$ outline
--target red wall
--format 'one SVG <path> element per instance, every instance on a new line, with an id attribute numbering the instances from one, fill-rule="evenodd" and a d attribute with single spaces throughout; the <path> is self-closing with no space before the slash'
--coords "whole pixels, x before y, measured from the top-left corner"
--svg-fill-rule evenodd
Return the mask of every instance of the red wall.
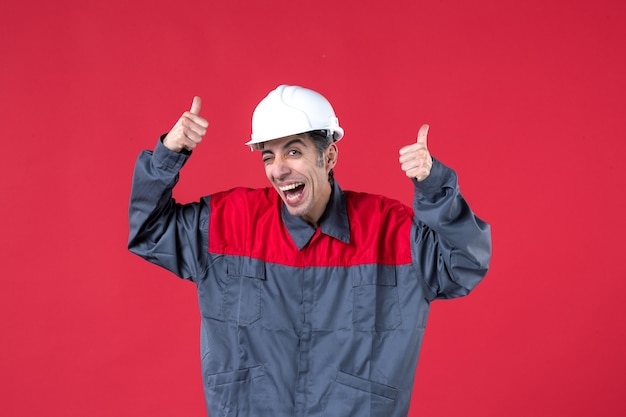
<path id="1" fill-rule="evenodd" d="M 0 6 L 0 114 L 2 138 L 0 172 L 0 414 L 4 416 L 204 416 L 198 352 L 199 319 L 194 287 L 126 252 L 126 215 L 132 165 L 140 149 L 150 148 L 189 106 L 194 93 L 204 97 L 203 115 L 212 123 L 206 140 L 183 171 L 176 195 L 181 202 L 236 185 L 261 186 L 266 184 L 259 156 L 243 146 L 250 133 L 250 115 L 257 102 L 279 83 L 301 84 L 322 91 L 332 102 L 346 131 L 336 175 L 343 188 L 383 193 L 410 204 L 412 188 L 397 164 L 398 148 L 413 141 L 422 122 L 430 123 L 429 145 L 433 154 L 459 172 L 461 188 L 477 213 L 492 224 L 494 244 L 493 266 L 484 282 L 469 298 L 434 303 L 418 367 L 411 416 L 626 416 L 626 360 L 624 356 L 626 302 L 624 160 L 626 136 L 626 4 L 620 0 L 584 1 L 331 1 L 153 1 L 3 0 Z"/>

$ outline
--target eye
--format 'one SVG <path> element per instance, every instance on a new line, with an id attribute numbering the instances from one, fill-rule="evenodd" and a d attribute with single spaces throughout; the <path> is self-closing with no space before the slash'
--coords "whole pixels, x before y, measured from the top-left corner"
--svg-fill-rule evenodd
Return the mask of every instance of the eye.
<path id="1" fill-rule="evenodd" d="M 288 155 L 291 156 L 296 156 L 300 154 L 300 152 L 299 151 L 295 149 L 292 149 L 288 151 Z"/>
<path id="2" fill-rule="evenodd" d="M 262 158 L 263 163 L 266 164 L 270 164 L 273 159 L 273 157 L 271 155 L 267 155 Z"/>

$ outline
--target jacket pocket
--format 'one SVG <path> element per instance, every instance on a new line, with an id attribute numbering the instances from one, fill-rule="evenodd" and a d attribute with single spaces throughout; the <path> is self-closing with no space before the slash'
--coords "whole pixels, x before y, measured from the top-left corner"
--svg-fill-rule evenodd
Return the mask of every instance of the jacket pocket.
<path id="1" fill-rule="evenodd" d="M 387 331 L 396 329 L 402 322 L 398 296 L 396 270 L 394 266 L 378 265 L 362 265 L 355 268 L 352 275 L 353 295 L 353 324 L 355 329 L 367 331 Z"/>
<path id="2" fill-rule="evenodd" d="M 261 315 L 261 301 L 262 285 L 266 278 L 265 271 L 265 262 L 245 257 L 227 257 L 227 272 L 226 281 L 222 293 L 222 309 L 225 318 L 230 321 L 245 325 L 253 323 L 259 319 Z"/>
<path id="3" fill-rule="evenodd" d="M 338 370 L 336 378 L 325 401 L 324 410 L 325 417 L 346 416 L 373 417 L 385 417 L 389 415 L 393 409 L 399 391 L 395 388 L 381 383 L 358 377 Z"/>
<path id="4" fill-rule="evenodd" d="M 211 416 L 227 417 L 246 416 L 255 411 L 255 404 L 266 400 L 262 391 L 263 384 L 254 385 L 253 381 L 264 376 L 264 370 L 262 366 L 257 366 L 248 368 L 214 374 L 206 375 L 206 397 L 208 410 Z"/>

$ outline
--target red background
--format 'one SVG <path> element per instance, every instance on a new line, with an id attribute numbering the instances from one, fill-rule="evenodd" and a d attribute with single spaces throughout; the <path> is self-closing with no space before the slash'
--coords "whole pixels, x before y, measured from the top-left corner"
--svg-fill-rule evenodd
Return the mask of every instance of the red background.
<path id="1" fill-rule="evenodd" d="M 336 175 L 343 188 L 385 194 L 411 204 L 411 186 L 397 165 L 398 148 L 413 141 L 422 122 L 430 123 L 429 146 L 433 154 L 458 171 L 462 190 L 476 212 L 493 225 L 494 256 L 488 277 L 469 298 L 434 303 L 416 376 L 411 416 L 626 416 L 625 316 L 624 215 L 624 157 L 626 134 L 626 4 L 622 1 L 491 1 L 487 0 L 391 1 L 168 1 L 2 0 L 0 11 L 0 111 L 2 139 L 0 238 L 0 414 L 4 416 L 204 416 L 198 352 L 199 320 L 194 287 L 126 252 L 127 208 L 132 167 L 139 150 L 152 147 L 161 133 L 168 130 L 197 94 L 205 99 L 201 113 L 212 123 L 206 140 L 184 169 L 176 195 L 181 202 L 236 185 L 265 186 L 260 156 L 245 149 L 253 106 L 279 83 L 301 84 L 322 92 L 331 100 L 346 131 Z"/>

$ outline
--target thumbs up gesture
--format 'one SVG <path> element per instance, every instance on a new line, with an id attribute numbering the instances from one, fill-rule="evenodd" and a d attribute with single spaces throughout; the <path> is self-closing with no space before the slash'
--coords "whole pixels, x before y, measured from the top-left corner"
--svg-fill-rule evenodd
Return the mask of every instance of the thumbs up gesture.
<path id="1" fill-rule="evenodd" d="M 180 152 L 184 149 L 191 151 L 201 142 L 209 123 L 206 119 L 202 118 L 199 114 L 201 107 L 201 98 L 196 95 L 193 99 L 191 109 L 183 114 L 174 126 L 163 140 L 163 144 L 169 149 L 176 152 Z"/>
<path id="2" fill-rule="evenodd" d="M 430 174 L 433 162 L 427 147 L 427 136 L 429 127 L 426 123 L 418 130 L 417 142 L 403 147 L 399 150 L 400 155 L 399 160 L 402 169 L 409 178 L 414 178 L 419 182 L 420 182 L 427 178 Z"/>

